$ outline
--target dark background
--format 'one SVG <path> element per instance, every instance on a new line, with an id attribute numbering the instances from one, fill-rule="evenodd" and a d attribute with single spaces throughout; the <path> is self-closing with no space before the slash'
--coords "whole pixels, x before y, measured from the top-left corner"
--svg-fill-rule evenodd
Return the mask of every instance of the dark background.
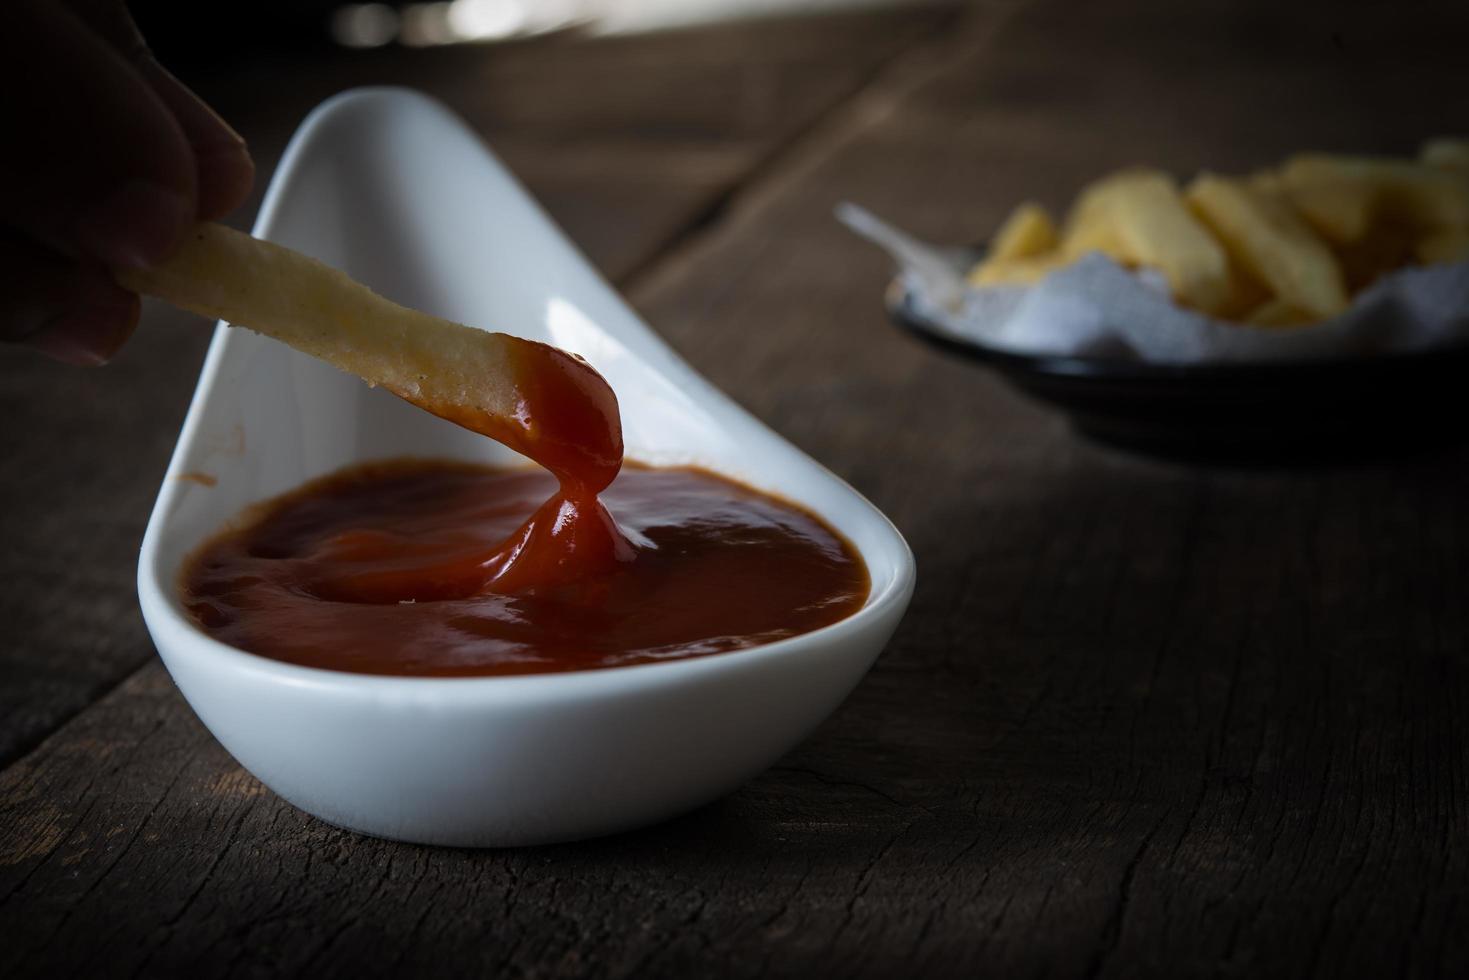
<path id="1" fill-rule="evenodd" d="M 136 0 L 127 5 L 158 59 L 177 73 L 202 74 L 227 68 L 239 61 L 268 56 L 306 56 L 327 54 L 335 46 L 329 28 L 331 13 L 342 5 L 334 0 L 253 0 L 247 3 L 181 3 L 176 0 Z"/>

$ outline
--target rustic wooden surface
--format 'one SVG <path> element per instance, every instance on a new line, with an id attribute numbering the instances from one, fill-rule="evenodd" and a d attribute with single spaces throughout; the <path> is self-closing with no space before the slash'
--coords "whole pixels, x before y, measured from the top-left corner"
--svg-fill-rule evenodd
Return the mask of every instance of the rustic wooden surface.
<path id="1" fill-rule="evenodd" d="M 541 107 L 467 79 L 472 66 L 394 70 L 473 114 L 499 142 L 527 147 L 519 165 L 534 189 L 541 164 L 561 217 L 695 366 L 872 498 L 909 537 L 921 569 L 913 607 L 885 655 L 841 710 L 789 758 L 726 799 L 668 824 L 604 841 L 509 852 L 470 852 L 387 844 L 331 829 L 281 802 L 242 771 L 197 723 L 154 658 L 132 604 L 132 555 L 202 350 L 202 332 L 181 322 L 152 322 L 115 367 L 72 373 L 7 354 L 0 364 L 5 589 L 0 792 L 0 976 L 368 974 L 851 976 L 1461 976 L 1469 974 L 1469 520 L 1469 451 L 1455 448 L 1387 465 L 1257 471 L 1169 465 L 1091 447 L 988 375 L 915 346 L 886 326 L 878 304 L 886 263 L 831 222 L 832 203 L 854 198 L 932 238 L 975 239 L 1022 195 L 1057 202 L 1105 166 L 1147 160 L 1179 170 L 1245 168 L 1306 145 L 1402 151 L 1432 132 L 1469 132 L 1462 63 L 1466 13 L 1447 6 L 1418 18 L 1143 0 L 1035 0 L 946 15 L 844 19 L 845 44 L 826 26 L 787 24 L 744 55 L 719 31 L 702 34 L 731 90 L 683 93 L 704 75 L 690 39 L 679 36 L 588 46 L 603 110 L 562 75 L 583 62 L 573 47 L 544 54 L 569 92 Z M 678 94 L 615 64 L 617 45 L 647 73 L 668 58 Z M 557 143 L 585 140 L 583 159 L 554 164 Z M 530 46 L 509 56 L 530 77 L 541 55 Z M 257 103 L 262 134 L 292 125 Z M 626 126 L 607 116 L 628 77 Z M 665 169 L 643 184 L 637 162 L 656 158 Z M 630 227 L 595 232 L 600 208 Z M 737 96 L 749 84 L 805 94 Z M 752 119 L 732 108 L 742 97 L 767 106 Z"/>

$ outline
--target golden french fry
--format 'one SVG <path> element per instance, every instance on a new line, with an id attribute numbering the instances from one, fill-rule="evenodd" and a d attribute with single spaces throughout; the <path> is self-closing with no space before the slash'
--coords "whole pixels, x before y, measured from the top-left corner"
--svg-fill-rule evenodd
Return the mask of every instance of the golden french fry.
<path id="1" fill-rule="evenodd" d="M 990 245 L 989 255 L 992 259 L 1003 260 L 1027 258 L 1043 254 L 1055 248 L 1057 244 L 1057 232 L 1051 217 L 1044 207 L 1033 202 L 1024 202 L 1015 209 L 996 233 Z"/>
<path id="2" fill-rule="evenodd" d="M 1090 252 L 1099 252 L 1121 263 L 1131 264 L 1125 255 L 1114 225 L 1106 212 L 1099 208 L 1083 209 L 1075 207 L 1062 232 L 1060 251 L 1069 258 L 1074 260 Z"/>
<path id="3" fill-rule="evenodd" d="M 1266 286 L 1283 302 L 1320 319 L 1340 313 L 1349 303 L 1340 267 L 1331 251 L 1287 204 L 1270 194 L 1262 192 L 1240 180 L 1201 174 L 1189 187 L 1186 198 L 1202 221 L 1211 229 L 1243 270 Z"/>
<path id="4" fill-rule="evenodd" d="M 1044 209 L 1030 201 L 1017 207 L 996 235 L 989 257 L 970 271 L 969 280 L 974 285 L 1029 284 L 1090 252 L 1100 252 L 1131 268 L 1150 266 L 1165 275 L 1177 301 L 1214 316 L 1265 326 L 1290 326 L 1334 316 L 1347 308 L 1351 294 L 1409 263 L 1469 262 L 1469 139 L 1439 138 L 1424 144 L 1419 161 L 1316 154 L 1297 154 L 1278 168 L 1231 179 L 1201 173 L 1183 195 L 1167 173 L 1141 168 L 1119 171 L 1087 185 L 1078 195 L 1059 234 Z"/>
<path id="5" fill-rule="evenodd" d="M 1266 301 L 1253 309 L 1243 317 L 1243 322 L 1262 327 L 1287 327 L 1303 325 L 1314 321 L 1312 316 L 1280 298 L 1275 298 Z"/>
<path id="6" fill-rule="evenodd" d="M 609 482 L 621 455 L 615 396 L 602 378 L 583 361 L 548 345 L 461 325 L 394 304 L 336 270 L 299 253 L 216 224 L 201 223 L 175 255 L 150 270 L 117 274 L 118 281 L 128 289 L 158 297 L 185 309 L 255 330 L 358 376 L 440 416 L 490 436 L 539 461 L 561 475 L 567 453 L 557 449 L 557 440 L 570 437 L 569 450 L 580 453 L 576 436 L 551 430 L 567 415 L 564 403 L 559 410 L 539 411 L 536 406 L 553 388 L 557 399 L 584 401 L 610 414 L 618 459 L 610 462 Z M 550 390 L 540 382 L 553 377 Z"/>
<path id="7" fill-rule="evenodd" d="M 1390 159 L 1309 154 L 1295 157 L 1287 162 L 1283 174 L 1295 195 L 1295 188 L 1316 185 L 1332 186 L 1336 195 L 1354 195 L 1356 200 L 1366 197 L 1370 221 L 1402 222 L 1423 233 L 1469 226 L 1469 184 L 1453 173 L 1416 162 Z M 1308 205 L 1295 201 L 1304 212 Z M 1345 238 L 1340 241 L 1354 241 L 1358 238 Z"/>
<path id="8" fill-rule="evenodd" d="M 1469 261 L 1469 230 L 1461 229 L 1454 229 L 1436 233 L 1419 240 L 1416 244 L 1414 250 L 1417 259 L 1425 264 L 1451 263 Z"/>
<path id="9" fill-rule="evenodd" d="M 1052 271 L 1069 263 L 1069 258 L 1058 252 L 1052 252 L 1041 255 L 1012 258 L 988 258 L 975 266 L 968 275 L 967 280 L 971 285 L 980 287 L 1002 285 L 1030 285 L 1039 281 Z"/>
<path id="10" fill-rule="evenodd" d="M 1094 247 L 1129 264 L 1156 268 L 1168 279 L 1176 300 L 1206 313 L 1217 313 L 1229 306 L 1232 297 L 1228 256 L 1186 207 L 1172 178 L 1160 171 L 1125 170 L 1094 183 L 1080 196 L 1066 241 L 1067 251 L 1087 244 L 1084 233 L 1097 243 Z"/>
<path id="11" fill-rule="evenodd" d="M 1280 172 L 1269 170 L 1260 170 L 1249 175 L 1246 180 L 1250 187 L 1260 192 L 1274 195 L 1278 197 L 1289 197 L 1289 188 L 1285 179 Z"/>
<path id="12" fill-rule="evenodd" d="M 1442 231 L 1469 228 L 1469 182 L 1452 173 L 1415 163 L 1393 161 L 1394 165 L 1383 174 L 1385 189 L 1383 205 L 1389 222 L 1397 214 L 1414 227 L 1426 231 Z"/>
<path id="13" fill-rule="evenodd" d="M 1238 263 L 1231 261 L 1230 298 L 1215 315 L 1222 319 L 1237 320 L 1272 299 L 1272 292 L 1267 286 L 1241 268 Z"/>
<path id="14" fill-rule="evenodd" d="M 1288 160 L 1277 174 L 1275 183 L 1307 222 L 1326 239 L 1336 244 L 1348 244 L 1362 241 L 1370 234 L 1380 195 L 1380 188 L 1361 174 L 1342 166 L 1336 158 L 1320 156 L 1297 156 Z"/>
<path id="15" fill-rule="evenodd" d="M 1121 263 L 1132 264 L 1125 253 L 1110 204 L 1113 186 L 1125 175 L 1143 172 L 1130 170 L 1091 182 L 1078 194 L 1067 216 L 1062 233 L 1061 251 L 1073 259 L 1091 252 L 1099 252 Z"/>

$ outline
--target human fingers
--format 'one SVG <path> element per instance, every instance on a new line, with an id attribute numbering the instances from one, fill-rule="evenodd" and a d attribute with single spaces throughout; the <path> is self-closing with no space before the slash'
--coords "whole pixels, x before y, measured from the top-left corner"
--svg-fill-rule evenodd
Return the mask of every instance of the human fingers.
<path id="1" fill-rule="evenodd" d="M 194 154 L 197 195 L 197 218 L 205 220 L 223 216 L 242 204 L 253 184 L 254 166 L 243 138 L 197 95 L 157 62 L 121 0 L 64 0 L 84 23 L 110 44 L 134 66 L 174 116 Z"/>
<path id="2" fill-rule="evenodd" d="M 196 214 L 201 221 L 225 216 L 245 201 L 253 184 L 255 168 L 244 139 L 201 99 L 149 55 L 140 65 L 140 69 L 155 91 L 173 113 L 194 153 L 197 194 Z"/>
<path id="3" fill-rule="evenodd" d="M 98 264 L 87 265 L 11 236 L 0 236 L 0 339 L 29 346 L 57 360 L 86 367 L 106 362 L 122 345 L 137 326 L 140 307 L 138 297 L 116 285 L 109 272 Z"/>
<path id="4" fill-rule="evenodd" d="M 8 29 L 0 34 L 0 56 L 12 77 L 36 80 L 29 88 L 8 85 L 0 96 L 0 128 L 17 140 L 0 159 L 0 220 L 64 256 L 97 261 L 108 268 L 145 268 L 168 256 L 194 221 L 197 210 L 197 175 L 191 145 L 174 113 L 132 63 L 110 43 L 81 22 L 69 8 L 44 0 L 16 0 L 7 11 Z"/>

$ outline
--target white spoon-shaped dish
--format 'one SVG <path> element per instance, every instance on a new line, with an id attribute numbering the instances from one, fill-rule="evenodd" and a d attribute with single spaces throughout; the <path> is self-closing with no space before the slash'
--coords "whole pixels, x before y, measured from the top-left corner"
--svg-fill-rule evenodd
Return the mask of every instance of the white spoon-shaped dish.
<path id="1" fill-rule="evenodd" d="M 283 798 L 330 823 L 372 835 L 437 845 L 500 846 L 553 842 L 614 832 L 667 818 L 725 794 L 787 753 L 834 709 L 871 665 L 907 608 L 916 575 L 911 552 L 889 521 L 857 493 L 737 407 L 679 360 L 595 272 L 471 132 L 438 103 L 402 90 L 363 90 L 336 97 L 317 109 L 298 131 L 270 187 L 254 234 L 314 255 L 398 302 L 465 323 L 527 336 L 580 353 L 602 372 L 619 395 L 628 456 L 648 463 L 697 463 L 807 506 L 843 533 L 861 553 L 871 575 L 872 593 L 859 613 L 822 630 L 748 650 L 674 662 L 560 674 L 473 678 L 385 677 L 306 668 L 253 655 L 214 640 L 196 628 L 180 604 L 177 585 L 184 557 L 248 506 L 352 463 L 407 456 L 511 463 L 520 459 L 497 444 L 449 424 L 272 340 L 220 324 L 143 541 L 138 593 L 148 628 L 170 673 L 202 721 L 240 763 Z"/>

